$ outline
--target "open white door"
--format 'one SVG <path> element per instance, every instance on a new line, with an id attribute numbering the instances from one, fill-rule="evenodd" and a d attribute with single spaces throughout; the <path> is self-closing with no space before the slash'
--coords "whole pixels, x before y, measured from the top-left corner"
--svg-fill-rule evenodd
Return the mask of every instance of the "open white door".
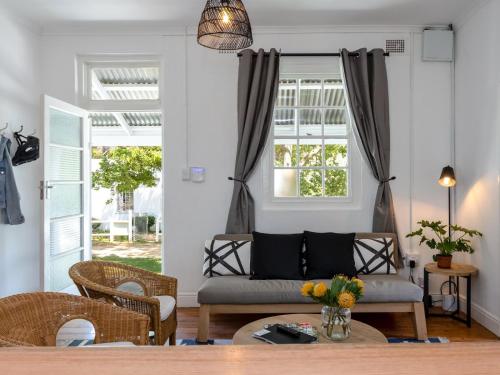
<path id="1" fill-rule="evenodd" d="M 91 255 L 90 208 L 90 164 L 89 119 L 87 111 L 48 96 L 43 96 L 43 103 L 43 166 L 43 179 L 40 183 L 40 197 L 43 201 L 43 290 L 48 291 L 61 291 L 69 287 L 73 284 L 68 275 L 68 269 L 74 264 L 82 260 L 89 259 Z"/>

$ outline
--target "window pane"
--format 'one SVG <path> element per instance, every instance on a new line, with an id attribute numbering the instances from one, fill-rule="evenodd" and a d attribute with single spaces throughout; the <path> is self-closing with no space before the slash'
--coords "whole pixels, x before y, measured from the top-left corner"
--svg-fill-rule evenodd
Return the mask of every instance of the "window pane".
<path id="1" fill-rule="evenodd" d="M 315 107 L 321 106 L 321 97 L 322 85 L 321 80 L 308 80 L 302 79 L 304 80 L 300 80 L 300 106 Z"/>
<path id="2" fill-rule="evenodd" d="M 55 255 L 78 248 L 83 246 L 81 227 L 82 228 L 82 217 L 74 217 L 50 222 L 50 251 L 51 255 Z"/>
<path id="3" fill-rule="evenodd" d="M 274 193 L 275 197 L 297 197 L 297 170 L 291 169 L 280 169 L 274 171 Z"/>
<path id="4" fill-rule="evenodd" d="M 297 94 L 297 80 L 280 80 L 278 94 L 276 101 L 276 107 L 292 107 L 296 106 Z"/>
<path id="5" fill-rule="evenodd" d="M 300 146 L 299 150 L 300 154 L 300 166 L 305 167 L 318 167 L 322 166 L 322 140 L 309 140 L 300 140 Z"/>
<path id="6" fill-rule="evenodd" d="M 69 276 L 68 271 L 71 266 L 81 261 L 83 257 L 83 252 L 81 251 L 79 252 L 66 254 L 53 260 L 50 268 L 51 278 L 50 276 L 51 284 L 51 290 L 56 291 L 60 291 L 74 284 Z"/>
<path id="7" fill-rule="evenodd" d="M 333 170 L 327 170 L 325 173 L 325 196 L 332 197 L 346 197 L 348 194 L 348 190 L 347 173 L 347 169 L 337 169 Z"/>
<path id="8" fill-rule="evenodd" d="M 159 99 L 159 67 L 104 67 L 102 68 L 94 68 L 91 70 L 92 78 L 92 100 L 155 100 Z"/>
<path id="9" fill-rule="evenodd" d="M 277 109 L 274 113 L 274 132 L 275 136 L 295 136 L 297 135 L 295 115 L 295 109 Z"/>
<path id="10" fill-rule="evenodd" d="M 343 85 L 341 79 L 337 79 L 333 80 L 324 80 L 324 105 L 330 107 L 335 106 L 339 107 L 347 105 L 346 103 Z"/>
<path id="11" fill-rule="evenodd" d="M 81 118 L 75 115 L 52 109 L 50 109 L 50 142 L 54 144 L 75 147 L 82 147 L 82 131 Z"/>
<path id="12" fill-rule="evenodd" d="M 82 180 L 82 176 L 81 172 L 82 166 L 82 151 L 73 149 L 62 148 L 57 146 L 50 146 L 49 151 L 50 152 L 49 159 L 50 160 L 49 167 L 49 175 L 50 180 L 69 181 L 78 181 Z"/>
<path id="13" fill-rule="evenodd" d="M 325 165 L 328 167 L 346 167 L 347 165 L 348 152 L 347 139 L 326 139 L 325 142 Z"/>
<path id="14" fill-rule="evenodd" d="M 322 113 L 321 109 L 305 109 L 299 111 L 299 135 L 308 136 L 320 136 L 322 132 L 321 128 L 322 126 Z"/>
<path id="15" fill-rule="evenodd" d="M 303 197 L 311 197 L 322 196 L 322 172 L 319 170 L 300 170 L 300 195 Z"/>
<path id="16" fill-rule="evenodd" d="M 297 144 L 296 140 L 275 140 L 275 158 L 274 165 L 277 167 L 297 167 Z"/>
<path id="17" fill-rule="evenodd" d="M 330 136 L 345 135 L 347 134 L 346 119 L 346 109 L 325 109 L 325 126 L 324 130 L 325 132 L 325 136 Z"/>
<path id="18" fill-rule="evenodd" d="M 55 184 L 51 190 L 49 202 L 50 202 L 50 218 L 57 218 L 66 216 L 82 214 L 82 206 L 81 202 L 82 198 L 82 184 Z"/>

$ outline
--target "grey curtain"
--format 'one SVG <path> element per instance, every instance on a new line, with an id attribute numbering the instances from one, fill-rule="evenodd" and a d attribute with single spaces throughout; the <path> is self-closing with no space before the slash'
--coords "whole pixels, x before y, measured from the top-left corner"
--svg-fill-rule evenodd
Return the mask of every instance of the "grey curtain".
<path id="1" fill-rule="evenodd" d="M 388 85 L 385 57 L 383 49 L 376 49 L 369 52 L 364 48 L 354 52 L 343 49 L 341 53 L 341 60 L 351 114 L 355 123 L 355 132 L 364 152 L 364 156 L 374 176 L 379 182 L 374 208 L 373 219 L 373 232 L 397 233 L 394 206 L 389 182 L 396 178 L 390 176 L 390 131 Z M 400 249 L 396 249 L 397 254 L 401 254 Z"/>
<path id="2" fill-rule="evenodd" d="M 274 104 L 277 95 L 279 83 L 279 53 L 274 49 L 267 53 L 260 49 L 257 53 L 251 50 L 243 50 L 239 63 L 238 94 L 238 142 L 234 176 L 229 179 L 234 181 L 233 194 L 226 227 L 226 233 L 231 234 L 251 233 L 255 228 L 255 216 L 254 201 L 248 187 L 247 182 L 255 169 L 265 147 L 272 121 Z"/>

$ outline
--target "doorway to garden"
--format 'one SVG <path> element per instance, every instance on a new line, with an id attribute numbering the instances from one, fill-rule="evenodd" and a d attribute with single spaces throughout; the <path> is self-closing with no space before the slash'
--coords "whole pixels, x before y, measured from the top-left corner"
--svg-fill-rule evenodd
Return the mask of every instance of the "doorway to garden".
<path id="1" fill-rule="evenodd" d="M 91 216 L 92 236 L 91 255 L 94 260 L 117 262 L 141 268 L 158 273 L 162 271 L 163 210 L 162 197 L 163 188 L 162 173 L 162 132 L 163 124 L 161 108 L 160 81 L 160 61 L 154 58 L 109 56 L 82 57 L 82 75 L 85 98 L 81 98 L 89 109 L 91 130 Z"/>
<path id="2" fill-rule="evenodd" d="M 92 151 L 92 191 L 91 195 L 92 209 L 92 257 L 97 260 L 114 261 L 138 267 L 155 272 L 161 272 L 162 209 L 161 146 L 122 146 L 93 146 Z"/>

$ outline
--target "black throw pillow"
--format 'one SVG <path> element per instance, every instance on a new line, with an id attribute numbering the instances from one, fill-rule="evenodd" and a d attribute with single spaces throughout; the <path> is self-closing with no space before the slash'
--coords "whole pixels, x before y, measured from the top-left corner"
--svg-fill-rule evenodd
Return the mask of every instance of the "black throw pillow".
<path id="1" fill-rule="evenodd" d="M 261 280 L 270 279 L 277 279 L 298 280 L 303 279 L 301 267 L 303 240 L 303 233 L 297 234 L 269 234 L 253 232 L 253 240 L 251 248 L 251 279 Z"/>
<path id="2" fill-rule="evenodd" d="M 330 279 L 337 275 L 342 274 L 349 277 L 356 276 L 356 272 L 353 249 L 354 245 L 355 233 L 344 234 L 334 233 L 317 233 L 305 231 L 304 234 L 306 249 L 305 255 L 306 261 L 306 279 Z"/>

